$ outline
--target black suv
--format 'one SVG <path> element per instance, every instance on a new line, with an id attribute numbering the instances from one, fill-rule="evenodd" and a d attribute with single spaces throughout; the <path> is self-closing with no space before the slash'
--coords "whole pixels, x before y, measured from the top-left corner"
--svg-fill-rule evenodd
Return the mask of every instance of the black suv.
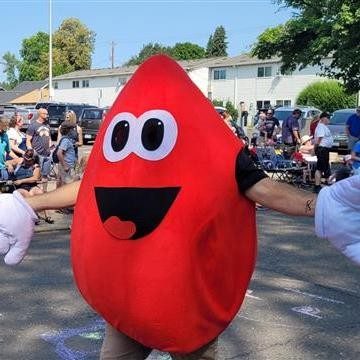
<path id="1" fill-rule="evenodd" d="M 78 120 L 79 120 L 83 110 L 86 108 L 94 108 L 94 106 L 87 104 L 65 103 L 51 103 L 47 108 L 48 112 L 49 118 L 48 117 L 50 127 L 51 135 L 56 136 L 58 129 L 61 124 L 65 119 L 65 113 L 70 110 L 74 111 Z"/>

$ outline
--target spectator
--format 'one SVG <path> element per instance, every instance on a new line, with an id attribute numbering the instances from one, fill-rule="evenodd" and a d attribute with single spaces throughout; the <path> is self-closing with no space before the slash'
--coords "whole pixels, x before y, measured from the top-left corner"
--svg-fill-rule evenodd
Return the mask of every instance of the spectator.
<path id="1" fill-rule="evenodd" d="M 11 149 L 16 156 L 17 157 L 21 157 L 24 155 L 26 148 L 26 135 L 22 132 L 20 130 L 23 124 L 23 119 L 21 115 L 20 114 L 16 114 L 11 117 L 11 118 L 9 122 L 9 128 L 7 132 Z"/>
<path id="2" fill-rule="evenodd" d="M 352 150 L 356 142 L 360 140 L 360 107 L 358 107 L 355 114 L 351 115 L 348 119 L 346 123 L 346 131 L 348 138 L 348 150 Z"/>
<path id="3" fill-rule="evenodd" d="M 282 141 L 283 141 L 285 145 L 294 146 L 295 146 L 301 142 L 300 137 L 300 133 L 299 118 L 301 117 L 302 113 L 300 109 L 294 109 L 292 115 L 287 118 L 284 122 L 282 126 Z"/>
<path id="4" fill-rule="evenodd" d="M 65 120 L 61 125 L 60 129 L 61 133 L 61 137 L 60 141 L 58 145 L 57 154 L 59 161 L 59 176 L 57 184 L 57 188 L 65 184 L 70 183 L 74 181 L 74 169 L 76 161 L 76 155 L 74 145 L 74 140 L 72 136 L 72 132 L 74 129 L 73 123 L 69 120 Z"/>
<path id="5" fill-rule="evenodd" d="M 266 115 L 265 113 L 261 111 L 258 116 L 258 121 L 256 127 L 259 131 L 259 138 L 258 140 L 262 143 L 266 142 L 265 141 L 265 132 L 266 128 L 265 127 Z"/>
<path id="6" fill-rule="evenodd" d="M 242 128 L 247 126 L 248 110 L 246 105 L 244 101 L 241 101 L 240 104 L 240 118 Z"/>
<path id="7" fill-rule="evenodd" d="M 272 109 L 268 109 L 266 113 L 266 117 L 264 121 L 264 125 L 265 139 L 268 140 L 275 140 L 274 137 L 278 133 L 279 133 L 281 129 L 279 121 L 276 117 L 274 117 L 273 111 Z M 275 126 L 276 127 L 276 134 L 275 132 Z"/>
<path id="8" fill-rule="evenodd" d="M 331 174 L 329 159 L 329 153 L 331 148 L 333 144 L 333 138 L 331 134 L 330 130 L 327 126 L 329 122 L 329 114 L 323 111 L 320 115 L 319 123 L 316 128 L 315 133 L 315 153 L 317 157 L 317 161 L 315 175 L 315 183 L 314 192 L 317 193 L 321 190 L 321 179 L 323 174 L 327 182 Z"/>
<path id="9" fill-rule="evenodd" d="M 317 115 L 311 120 L 310 125 L 310 136 L 314 137 L 315 131 L 316 128 L 319 122 L 319 115 Z"/>
<path id="10" fill-rule="evenodd" d="M 25 151 L 20 163 L 16 167 L 14 171 L 14 184 L 22 195 L 25 197 L 37 195 L 44 192 L 38 187 L 38 183 L 41 179 L 41 172 L 39 164 L 39 157 L 35 153 L 33 149 L 29 149 Z"/>
<path id="11" fill-rule="evenodd" d="M 351 152 L 352 166 L 353 170 L 355 175 L 360 175 L 360 140 L 356 142 Z"/>
<path id="12" fill-rule="evenodd" d="M 72 139 L 74 141 L 74 145 L 75 149 L 76 159 L 78 159 L 78 147 L 82 146 L 83 144 L 83 138 L 82 129 L 77 123 L 77 118 L 75 112 L 71 110 L 70 110 L 66 112 L 65 117 L 65 121 L 69 121 L 73 126 L 73 127 L 68 135 L 68 137 Z M 59 145 L 59 142 L 62 136 L 61 133 L 60 128 L 61 130 L 61 124 L 58 130 L 57 142 Z"/>
<path id="13" fill-rule="evenodd" d="M 314 154 L 314 146 L 311 141 L 313 136 L 305 135 L 301 138 L 301 145 L 299 149 L 300 153 L 304 156 L 313 156 Z"/>
<path id="14" fill-rule="evenodd" d="M 47 185 L 47 178 L 50 172 L 51 168 L 51 163 L 50 150 L 51 146 L 50 127 L 47 125 L 48 113 L 47 109 L 41 108 L 38 111 L 38 119 L 34 122 L 30 124 L 27 130 L 26 135 L 26 145 L 28 149 L 34 149 L 37 155 L 39 155 L 39 163 L 42 177 L 44 181 L 44 191 L 46 191 Z"/>

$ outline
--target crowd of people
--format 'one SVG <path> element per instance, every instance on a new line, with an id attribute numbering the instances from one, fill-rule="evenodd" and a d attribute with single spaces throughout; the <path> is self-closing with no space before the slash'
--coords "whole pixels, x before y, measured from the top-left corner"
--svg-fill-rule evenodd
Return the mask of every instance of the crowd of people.
<path id="1" fill-rule="evenodd" d="M 7 184 L 11 183 L 11 191 L 17 189 L 25 197 L 37 195 L 47 191 L 49 178 L 51 174 L 56 177 L 56 186 L 58 187 L 70 183 L 79 178 L 81 172 L 85 166 L 79 166 L 78 148 L 83 145 L 82 138 L 82 129 L 77 123 L 76 114 L 72 111 L 68 111 L 65 115 L 64 120 L 58 130 L 58 134 L 56 144 L 52 142 L 50 130 L 48 123 L 48 110 L 41 107 L 38 111 L 38 116 L 37 120 L 31 123 L 27 129 L 26 132 L 22 131 L 23 121 L 21 114 L 15 114 L 9 120 L 4 116 L 0 116 L 0 183 Z M 84 164 L 84 159 L 81 159 L 81 164 Z M 50 221 L 52 220 L 46 216 L 44 217 Z M 54 161 L 55 156 L 58 160 Z"/>
<path id="2" fill-rule="evenodd" d="M 267 146 L 274 146 L 281 149 L 281 153 L 285 159 L 291 159 L 304 165 L 303 183 L 314 185 L 313 190 L 317 193 L 321 190 L 323 178 L 326 184 L 331 184 L 334 180 L 334 174 L 331 173 L 330 162 L 330 153 L 333 146 L 333 137 L 328 126 L 330 119 L 330 114 L 327 112 L 323 112 L 312 120 L 309 127 L 309 133 L 305 134 L 301 134 L 299 121 L 302 115 L 301 109 L 296 108 L 288 118 L 284 120 L 281 127 L 279 121 L 274 115 L 273 109 L 261 110 L 257 116 L 257 122 L 256 127 L 258 131 L 251 140 L 250 144 L 253 148 Z M 358 107 L 355 114 L 351 115 L 347 121 L 346 126 L 346 132 L 348 136 L 348 144 L 350 155 L 344 158 L 344 167 L 348 170 L 347 174 L 360 174 L 360 107 Z"/>

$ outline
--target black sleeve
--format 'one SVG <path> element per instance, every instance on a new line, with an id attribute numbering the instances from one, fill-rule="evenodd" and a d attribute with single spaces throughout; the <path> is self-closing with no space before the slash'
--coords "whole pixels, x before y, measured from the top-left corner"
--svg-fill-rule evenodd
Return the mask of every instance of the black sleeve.
<path id="1" fill-rule="evenodd" d="M 259 169 L 251 158 L 249 151 L 247 147 L 240 151 L 237 157 L 236 162 L 235 174 L 238 188 L 241 193 L 245 192 L 254 185 L 261 180 L 268 177 L 262 169 Z"/>

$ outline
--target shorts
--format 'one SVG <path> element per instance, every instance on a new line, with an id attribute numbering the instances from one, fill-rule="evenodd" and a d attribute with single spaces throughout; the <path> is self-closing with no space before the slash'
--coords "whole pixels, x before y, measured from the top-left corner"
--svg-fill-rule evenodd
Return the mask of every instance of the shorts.
<path id="1" fill-rule="evenodd" d="M 75 177 L 75 172 L 73 168 L 70 168 L 67 170 L 66 171 L 60 162 L 58 165 L 58 171 L 59 169 L 58 175 L 60 183 L 64 184 L 68 184 L 73 182 Z"/>
<path id="2" fill-rule="evenodd" d="M 48 157 L 39 155 L 39 163 L 41 171 L 41 175 L 45 177 L 47 177 L 49 174 L 51 170 L 51 157 Z"/>
<path id="3" fill-rule="evenodd" d="M 141 360 L 146 359 L 153 349 L 146 347 L 122 333 L 118 331 L 110 325 L 106 323 L 105 332 L 105 336 L 100 356 L 100 360 L 114 360 L 118 359 L 125 360 Z M 172 360 L 201 360 L 203 359 L 215 360 L 217 347 L 217 339 L 216 339 L 199 349 L 189 354 L 182 355 L 170 354 Z"/>
<path id="4" fill-rule="evenodd" d="M 318 146 L 315 151 L 317 158 L 316 170 L 319 171 L 324 174 L 325 179 L 326 178 L 330 177 L 331 174 L 329 160 L 329 156 L 330 148 L 319 146 Z"/>

